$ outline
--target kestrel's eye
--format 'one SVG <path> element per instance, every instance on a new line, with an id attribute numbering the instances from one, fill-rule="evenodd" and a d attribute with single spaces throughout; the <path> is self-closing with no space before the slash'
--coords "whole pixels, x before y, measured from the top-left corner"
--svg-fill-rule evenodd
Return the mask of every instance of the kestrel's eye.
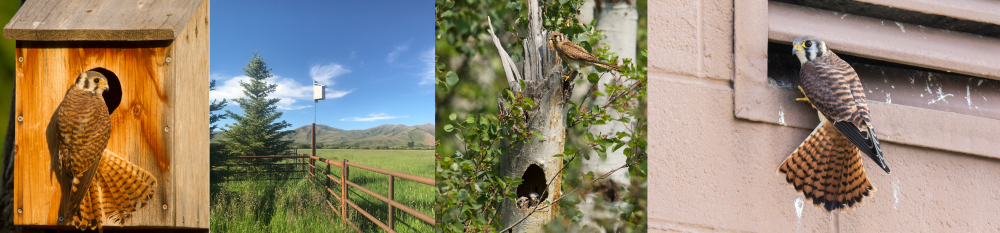
<path id="1" fill-rule="evenodd" d="M 100 83 L 101 80 L 99 78 L 95 78 L 94 80 L 93 78 L 94 83 Z"/>
<path id="2" fill-rule="evenodd" d="M 804 46 L 806 47 L 810 47 L 812 46 L 812 42 L 810 41 L 806 41 L 805 43 L 804 41 Z"/>

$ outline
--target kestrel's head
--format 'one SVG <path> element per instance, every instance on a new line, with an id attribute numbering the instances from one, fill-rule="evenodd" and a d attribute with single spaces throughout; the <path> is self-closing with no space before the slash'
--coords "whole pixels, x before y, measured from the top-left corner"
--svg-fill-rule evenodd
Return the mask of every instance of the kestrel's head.
<path id="1" fill-rule="evenodd" d="M 75 81 L 74 88 L 85 91 L 89 92 L 94 93 L 99 96 L 101 96 L 103 92 L 109 89 L 108 81 L 106 77 L 99 73 L 94 71 L 88 71 L 80 74 Z"/>
<path id="2" fill-rule="evenodd" d="M 822 57 L 829 53 L 829 49 L 825 44 L 825 42 L 818 38 L 813 36 L 803 36 L 795 39 L 792 44 L 793 46 L 793 53 L 797 56 L 800 61 L 800 65 L 820 57 Z"/>
<path id="3" fill-rule="evenodd" d="M 550 42 L 555 43 L 559 43 L 567 39 L 566 35 L 556 31 L 557 32 L 552 32 L 549 36 L 549 38 Z"/>

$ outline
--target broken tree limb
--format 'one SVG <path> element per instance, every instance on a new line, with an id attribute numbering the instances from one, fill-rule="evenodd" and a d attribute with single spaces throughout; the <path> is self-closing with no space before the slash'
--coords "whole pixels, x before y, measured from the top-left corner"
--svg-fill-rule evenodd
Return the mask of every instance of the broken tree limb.
<path id="1" fill-rule="evenodd" d="M 562 77 L 564 70 L 557 60 L 557 54 L 547 46 L 547 36 L 549 32 L 543 29 L 541 23 L 541 9 L 538 1 L 529 1 L 529 28 L 527 36 L 523 42 L 522 77 L 526 87 L 520 91 L 521 95 L 532 99 L 537 106 L 524 114 L 527 130 L 533 134 L 530 138 L 531 142 L 512 146 L 506 155 L 501 156 L 499 165 L 500 175 L 513 178 L 522 177 L 524 182 L 517 188 L 517 197 L 526 196 L 530 192 L 541 194 L 540 201 L 553 200 L 560 196 L 561 178 L 558 174 L 562 167 L 562 157 L 553 157 L 563 152 L 566 138 L 566 107 L 572 87 L 572 81 L 567 81 Z M 555 208 L 540 209 L 534 212 L 520 209 L 513 201 L 505 199 L 501 205 L 502 226 L 514 232 L 541 232 L 544 224 L 552 220 L 558 212 Z M 512 88 L 520 88 L 518 79 L 517 75 L 507 74 L 508 82 Z M 527 172 L 532 165 L 537 166 L 542 172 Z M 511 60 L 504 60 L 504 66 L 516 67 Z M 504 101 L 512 101 L 500 98 L 501 106 L 505 105 Z M 501 56 L 507 55 L 505 51 L 500 50 Z M 505 72 L 517 72 L 513 68 Z"/>

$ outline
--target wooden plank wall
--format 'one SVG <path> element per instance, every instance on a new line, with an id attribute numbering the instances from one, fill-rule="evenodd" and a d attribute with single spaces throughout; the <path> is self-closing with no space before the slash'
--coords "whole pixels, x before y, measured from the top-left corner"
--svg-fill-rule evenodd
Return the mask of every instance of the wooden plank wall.
<path id="1" fill-rule="evenodd" d="M 173 99 L 173 118 L 175 122 L 171 126 L 173 159 L 176 169 L 184 171 L 173 173 L 176 199 L 174 225 L 180 227 L 209 228 L 209 222 L 209 140 L 209 64 L 209 1 L 203 1 L 195 14 L 174 42 L 173 59 L 169 66 L 174 66 L 167 72 L 173 72 L 175 79 L 172 92 L 177 97 Z"/>

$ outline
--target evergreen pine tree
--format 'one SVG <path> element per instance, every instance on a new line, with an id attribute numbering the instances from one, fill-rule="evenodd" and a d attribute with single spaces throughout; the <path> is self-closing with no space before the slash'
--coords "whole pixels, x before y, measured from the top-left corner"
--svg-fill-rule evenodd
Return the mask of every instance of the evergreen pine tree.
<path id="1" fill-rule="evenodd" d="M 212 113 L 221 110 L 227 105 L 227 99 L 222 99 L 221 101 L 213 100 L 210 104 L 210 139 L 215 137 L 214 131 L 219 127 L 216 123 L 220 120 L 227 118 L 225 114 Z M 210 80 L 210 91 L 215 90 L 216 80 Z"/>
<path id="2" fill-rule="evenodd" d="M 276 121 L 282 116 L 282 112 L 276 110 L 279 98 L 266 98 L 276 90 L 277 84 L 269 84 L 264 80 L 273 76 L 269 74 L 271 70 L 255 51 L 253 57 L 244 69 L 244 74 L 250 78 L 250 82 L 240 81 L 245 97 L 233 99 L 244 111 L 243 116 L 226 109 L 225 116 L 235 121 L 232 125 L 226 123 L 223 133 L 225 140 L 220 140 L 220 144 L 233 156 L 258 156 L 283 154 L 293 141 L 281 139 L 293 131 L 280 131 L 292 125 L 283 120 Z"/>
<path id="3" fill-rule="evenodd" d="M 230 174 L 227 170 L 224 169 L 226 160 L 225 159 L 225 155 L 222 150 L 223 147 L 217 143 L 210 143 L 210 194 L 214 197 L 220 189 L 220 184 L 225 181 Z M 223 109 L 227 104 L 227 99 L 222 99 L 221 101 L 213 100 L 210 104 L 210 139 L 215 137 L 214 131 L 218 128 L 217 122 L 222 119 L 226 118 L 225 114 L 213 113 Z M 216 80 L 210 80 L 210 91 L 215 90 Z M 212 203 L 214 204 L 216 200 L 212 198 Z"/>

